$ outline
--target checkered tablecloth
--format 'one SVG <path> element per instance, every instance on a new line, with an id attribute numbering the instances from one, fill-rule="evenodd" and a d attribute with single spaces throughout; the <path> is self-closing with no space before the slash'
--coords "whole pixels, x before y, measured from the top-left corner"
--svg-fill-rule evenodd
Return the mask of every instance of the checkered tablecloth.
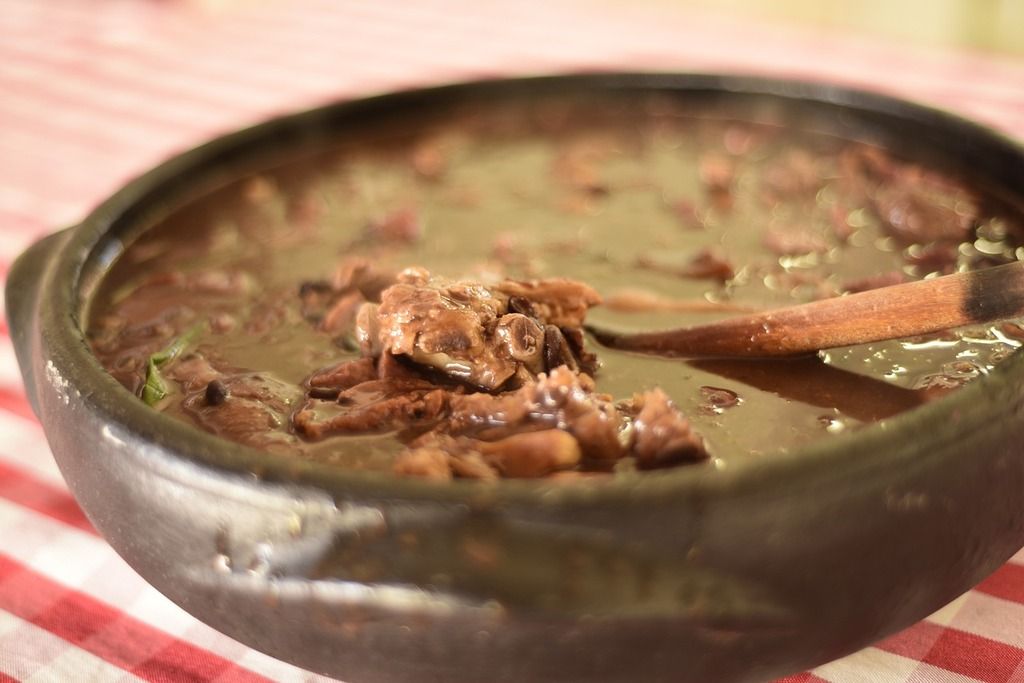
<path id="1" fill-rule="evenodd" d="M 753 72 L 831 81 L 893 93 L 946 107 L 1024 139 L 1024 61 L 961 51 L 919 48 L 681 9 L 670 3 L 640 4 L 576 0 L 467 1 L 463 0 L 161 0 L 0 0 L 0 277 L 23 247 L 51 230 L 73 223 L 124 181 L 171 154 L 214 135 L 282 112 L 371 92 L 461 79 L 599 68 Z M 6 330 L 0 327 L 0 681 L 327 681 L 255 652 L 200 624 L 146 585 L 96 534 L 67 491 L 49 453 L 43 433 L 27 405 Z M 1022 552 L 977 588 L 911 628 L 861 652 L 786 681 L 884 682 L 1024 681 L 1024 556 Z"/>

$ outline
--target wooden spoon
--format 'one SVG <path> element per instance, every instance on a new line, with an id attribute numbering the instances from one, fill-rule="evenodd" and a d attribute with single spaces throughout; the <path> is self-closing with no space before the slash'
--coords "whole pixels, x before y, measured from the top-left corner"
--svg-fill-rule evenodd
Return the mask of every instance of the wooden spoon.
<path id="1" fill-rule="evenodd" d="M 1005 265 L 887 287 L 691 327 L 652 332 L 619 333 L 592 326 L 586 327 L 601 344 L 612 348 L 679 357 L 759 357 L 800 355 L 818 350 L 925 334 L 972 324 L 985 323 L 1024 315 L 1024 261 Z"/>

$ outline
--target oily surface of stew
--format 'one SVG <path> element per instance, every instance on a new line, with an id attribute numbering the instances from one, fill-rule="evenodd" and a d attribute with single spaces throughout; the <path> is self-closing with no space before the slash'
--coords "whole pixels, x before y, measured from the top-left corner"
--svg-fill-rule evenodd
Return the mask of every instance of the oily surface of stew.
<path id="1" fill-rule="evenodd" d="M 581 330 L 583 319 L 624 330 L 666 328 L 1015 260 L 1022 231 L 1019 213 L 949 172 L 830 134 L 782 127 L 786 112 L 760 109 L 746 120 L 719 109 L 650 96 L 555 99 L 497 106 L 462 106 L 403 125 L 368 126 L 315 152 L 293 154 L 255 173 L 215 188 L 166 213 L 128 247 L 95 293 L 87 333 L 100 361 L 124 386 L 158 409 L 237 442 L 342 466 L 437 478 L 574 477 L 766 456 L 885 418 L 935 398 L 986 372 L 1020 345 L 1024 335 L 1015 323 L 823 352 L 816 357 L 781 361 L 672 360 L 601 349 Z"/>

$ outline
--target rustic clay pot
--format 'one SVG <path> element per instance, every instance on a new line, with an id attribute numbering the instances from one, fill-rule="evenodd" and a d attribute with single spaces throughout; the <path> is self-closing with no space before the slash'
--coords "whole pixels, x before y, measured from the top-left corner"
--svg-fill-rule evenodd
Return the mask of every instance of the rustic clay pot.
<path id="1" fill-rule="evenodd" d="M 824 85 L 734 77 L 636 74 L 573 76 L 458 85 L 339 104 L 273 121 L 224 137 L 169 161 L 129 184 L 76 226 L 36 244 L 14 265 L 6 288 L 9 324 L 29 394 L 68 485 L 98 530 L 142 576 L 200 620 L 270 655 L 355 683 L 403 681 L 457 683 L 545 681 L 756 681 L 810 667 L 849 653 L 920 619 L 983 579 L 1024 544 L 1024 355 L 1015 353 L 992 373 L 939 401 L 799 451 L 744 461 L 724 469 L 690 467 L 588 486 L 509 481 L 486 487 L 460 481 L 447 485 L 350 472 L 264 453 L 229 443 L 148 408 L 105 373 L 84 340 L 80 323 L 91 289 L 135 233 L 202 183 L 240 175 L 270 150 L 315 145 L 333 132 L 383 118 L 427 115 L 441 102 L 524 98 L 551 92 L 658 91 L 682 98 L 763 98 L 831 119 L 847 135 L 898 147 L 909 142 L 963 168 L 1009 201 L 1022 203 L 1024 152 L 990 130 L 920 105 Z"/>

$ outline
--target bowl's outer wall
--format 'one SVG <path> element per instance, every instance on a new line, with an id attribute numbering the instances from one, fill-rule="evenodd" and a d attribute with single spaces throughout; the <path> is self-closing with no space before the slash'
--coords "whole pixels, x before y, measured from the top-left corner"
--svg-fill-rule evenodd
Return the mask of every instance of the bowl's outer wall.
<path id="1" fill-rule="evenodd" d="M 40 411 L 35 392 L 36 383 L 33 356 L 38 354 L 36 346 L 40 341 L 38 331 L 37 309 L 38 305 L 37 298 L 46 271 L 50 266 L 53 258 L 68 235 L 68 229 L 50 235 L 38 241 L 18 257 L 9 270 L 5 294 L 5 307 L 11 339 L 23 378 L 29 403 L 38 415 Z"/>
<path id="2" fill-rule="evenodd" d="M 587 496 L 408 495 L 396 484 L 348 488 L 308 481 L 269 483 L 248 474 L 199 464 L 187 445 L 146 437 L 155 424 L 136 423 L 133 404 L 112 412 L 110 399 L 78 381 L 83 343 L 70 302 L 76 283 L 66 281 L 67 263 L 86 259 L 59 236 L 25 255 L 10 272 L 7 295 L 12 334 L 31 398 L 69 486 L 96 527 L 143 577 L 202 620 L 268 653 L 354 683 L 398 681 L 757 681 L 825 662 L 914 622 L 984 578 L 1024 544 L 1023 361 L 1018 354 L 999 372 L 950 399 L 817 450 L 816 456 L 770 464 L 739 476 L 664 479 L 636 486 L 637 495 Z M 548 603 L 517 599 L 547 579 L 566 600 Z M 407 570 L 408 555 L 433 559 L 442 576 L 419 577 Z M 609 601 L 598 589 L 617 586 L 644 608 Z M 503 574 L 495 561 L 522 568 L 523 577 Z M 374 585 L 374 578 L 393 579 L 389 589 Z"/>

